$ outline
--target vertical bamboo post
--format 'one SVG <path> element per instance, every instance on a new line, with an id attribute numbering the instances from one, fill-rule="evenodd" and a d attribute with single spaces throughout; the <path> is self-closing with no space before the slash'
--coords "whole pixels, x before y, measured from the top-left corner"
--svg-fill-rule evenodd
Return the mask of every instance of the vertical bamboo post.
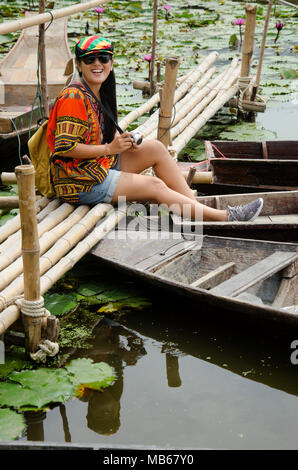
<path id="1" fill-rule="evenodd" d="M 40 299 L 40 280 L 39 257 L 40 254 L 35 203 L 35 171 L 33 165 L 23 165 L 15 167 L 15 171 L 18 185 L 22 240 L 23 275 L 24 287 L 24 299 L 30 301 L 36 301 Z M 22 315 L 26 341 L 26 348 L 29 353 L 36 352 L 39 343 L 41 339 L 42 316 L 37 317 Z"/>
<path id="2" fill-rule="evenodd" d="M 257 6 L 253 5 L 246 4 L 245 7 L 246 14 L 244 38 L 242 52 L 242 59 L 240 77 L 248 77 L 250 73 L 250 67 L 253 54 L 254 44 L 254 37 L 256 20 L 256 16 Z"/>
<path id="3" fill-rule="evenodd" d="M 43 23 L 39 25 L 39 38 L 38 51 L 40 63 L 40 76 L 41 84 L 42 104 L 44 112 L 44 117 L 47 118 L 49 117 L 48 89 L 47 84 L 46 56 L 45 47 L 45 24 Z M 39 14 L 45 13 L 45 0 L 39 0 Z"/>
<path id="4" fill-rule="evenodd" d="M 265 21 L 263 35 L 261 44 L 260 48 L 259 59 L 256 77 L 255 84 L 253 88 L 251 99 L 251 101 L 254 101 L 257 93 L 258 91 L 260 79 L 263 60 L 265 46 L 268 28 L 268 27 L 273 0 L 269 0 L 268 2 L 268 6 Z"/>
<path id="5" fill-rule="evenodd" d="M 154 0 L 153 15 L 153 26 L 152 45 L 151 62 L 149 62 L 149 67 L 150 67 L 149 71 L 150 91 L 150 98 L 155 92 L 154 76 L 155 62 L 156 41 L 157 31 L 157 16 L 158 4 L 158 0 Z"/>
<path id="6" fill-rule="evenodd" d="M 174 101 L 174 96 L 176 85 L 176 80 L 177 76 L 178 68 L 180 62 L 178 57 L 167 57 L 166 61 L 165 78 L 163 87 L 161 91 L 161 95 L 158 128 L 157 139 L 163 143 L 167 147 L 172 144 L 171 139 L 170 133 L 170 129 L 172 117 L 172 112 Z"/>

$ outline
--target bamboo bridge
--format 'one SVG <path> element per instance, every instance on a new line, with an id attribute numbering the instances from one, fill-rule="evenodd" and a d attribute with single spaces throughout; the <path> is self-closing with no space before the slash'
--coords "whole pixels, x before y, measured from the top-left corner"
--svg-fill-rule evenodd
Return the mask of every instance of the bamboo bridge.
<path id="1" fill-rule="evenodd" d="M 15 177 L 19 188 L 19 198 L 0 198 L 0 207 L 20 206 L 20 214 L 4 224 L 0 229 L 0 336 L 11 331 L 25 331 L 26 347 L 32 358 L 36 360 L 45 360 L 47 356 L 54 356 L 58 351 L 59 321 L 44 309 L 42 295 L 46 292 L 111 230 L 126 213 L 102 203 L 92 208 L 83 205 L 78 207 L 54 199 L 50 200 L 36 193 L 33 164 L 16 166 L 15 174 L 1 174 L 2 183 L 10 183 Z M 250 76 L 250 65 L 253 48 L 254 29 L 256 17 L 256 6 L 246 6 L 246 26 L 241 64 L 238 58 L 233 59 L 227 67 L 217 73 L 215 63 L 218 57 L 218 52 L 212 52 L 205 57 L 200 64 L 182 77 L 178 77 L 179 57 L 168 57 L 166 61 L 165 80 L 159 90 L 139 108 L 131 112 L 119 122 L 120 127 L 124 130 L 138 118 L 152 110 L 156 105 L 160 106 L 137 130 L 144 135 L 144 139 L 155 138 L 161 140 L 175 159 L 179 153 L 212 116 L 225 105 L 232 105 L 243 111 L 265 111 L 266 103 L 257 95 L 258 81 Z M 0 34 L 49 21 L 49 13 L 44 13 L 31 18 L 0 25 Z M 64 9 L 62 17 L 105 2 L 96 0 Z M 212 180 L 210 172 L 203 172 L 198 175 L 204 182 Z M 58 13 L 52 12 L 53 19 L 60 17 Z"/>

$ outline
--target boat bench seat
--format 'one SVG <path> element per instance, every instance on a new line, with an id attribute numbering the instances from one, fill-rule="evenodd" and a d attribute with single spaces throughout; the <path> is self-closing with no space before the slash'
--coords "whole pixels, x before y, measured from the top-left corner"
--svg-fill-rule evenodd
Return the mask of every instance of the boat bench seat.
<path id="1" fill-rule="evenodd" d="M 240 294 L 259 282 L 264 280 L 279 271 L 291 264 L 298 259 L 298 252 L 285 252 L 277 251 L 241 272 L 233 276 L 210 290 L 212 294 L 230 297 L 234 297 Z"/>

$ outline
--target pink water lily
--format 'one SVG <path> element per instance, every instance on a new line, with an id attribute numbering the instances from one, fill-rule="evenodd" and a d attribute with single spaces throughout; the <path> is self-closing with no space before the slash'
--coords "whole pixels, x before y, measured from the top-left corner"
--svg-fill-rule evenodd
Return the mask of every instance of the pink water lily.
<path id="1" fill-rule="evenodd" d="M 105 7 L 98 7 L 94 8 L 94 11 L 99 14 L 103 13 L 105 9 L 103 8 Z"/>
<path id="2" fill-rule="evenodd" d="M 165 17 L 166 20 L 170 19 L 169 18 L 169 12 L 172 8 L 173 7 L 169 4 L 165 4 L 163 5 L 162 6 L 162 7 L 165 11 L 166 12 Z"/>
<path id="3" fill-rule="evenodd" d="M 235 18 L 234 24 L 239 26 L 240 40 L 240 47 L 242 43 L 242 33 L 241 26 L 245 24 L 245 18 L 237 18 L 236 20 Z"/>
<path id="4" fill-rule="evenodd" d="M 285 24 L 281 22 L 277 22 L 276 25 L 277 32 L 274 42 L 275 44 L 279 36 L 280 31 L 283 29 L 284 25 Z"/>
<path id="5" fill-rule="evenodd" d="M 98 15 L 98 19 L 97 32 L 100 32 L 100 16 L 104 11 L 105 10 L 104 7 L 98 7 L 94 8 L 94 10 L 97 14 Z"/>

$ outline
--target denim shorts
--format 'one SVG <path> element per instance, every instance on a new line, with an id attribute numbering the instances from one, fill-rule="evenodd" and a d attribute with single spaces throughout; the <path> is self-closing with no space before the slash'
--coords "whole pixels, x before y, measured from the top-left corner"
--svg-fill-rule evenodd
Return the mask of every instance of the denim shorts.
<path id="1" fill-rule="evenodd" d="M 79 204 L 94 205 L 101 203 L 111 203 L 112 198 L 118 183 L 121 174 L 120 165 L 120 155 L 116 165 L 113 169 L 109 169 L 109 173 L 102 183 L 93 186 L 90 192 L 79 192 Z"/>

